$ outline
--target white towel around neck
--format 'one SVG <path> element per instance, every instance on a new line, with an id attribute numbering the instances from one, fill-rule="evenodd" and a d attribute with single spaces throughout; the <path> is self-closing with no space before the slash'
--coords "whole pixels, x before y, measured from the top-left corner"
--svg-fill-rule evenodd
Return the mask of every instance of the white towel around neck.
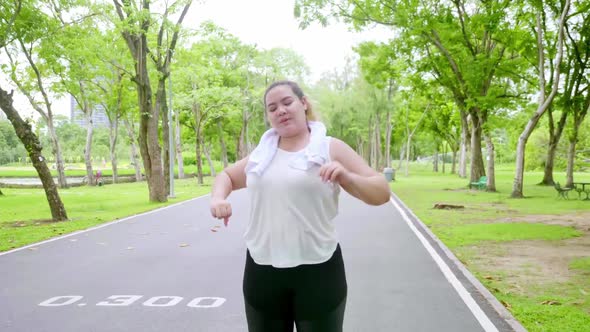
<path id="1" fill-rule="evenodd" d="M 309 144 L 304 148 L 305 152 L 298 157 L 293 159 L 290 164 L 293 167 L 306 170 L 315 164 L 321 166 L 329 161 L 329 150 L 326 141 L 326 128 L 323 123 L 316 121 L 309 121 L 308 125 L 311 131 Z M 261 176 L 272 160 L 278 148 L 279 138 L 278 132 L 273 127 L 264 133 L 261 138 L 259 143 L 250 155 L 245 170 L 246 173 L 254 173 Z"/>

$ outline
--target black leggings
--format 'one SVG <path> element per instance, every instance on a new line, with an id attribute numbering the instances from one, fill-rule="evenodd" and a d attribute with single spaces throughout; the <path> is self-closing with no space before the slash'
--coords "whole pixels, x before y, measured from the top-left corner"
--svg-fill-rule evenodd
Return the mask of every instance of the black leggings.
<path id="1" fill-rule="evenodd" d="M 298 332 L 342 332 L 343 322 L 346 302 L 347 286 L 341 250 L 339 245 L 332 257 L 326 262 L 319 264 L 308 264 L 290 268 L 276 268 L 269 265 L 257 265 L 248 252 L 246 262 L 243 285 L 246 313 L 249 332 L 292 332 L 294 323 Z"/>

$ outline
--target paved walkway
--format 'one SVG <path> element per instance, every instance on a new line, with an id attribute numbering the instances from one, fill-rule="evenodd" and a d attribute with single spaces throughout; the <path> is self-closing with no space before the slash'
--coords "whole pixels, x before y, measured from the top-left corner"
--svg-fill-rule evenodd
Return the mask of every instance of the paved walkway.
<path id="1" fill-rule="evenodd" d="M 137 331 L 215 331 L 232 332 L 247 331 L 241 292 L 245 248 L 242 238 L 248 214 L 248 196 L 243 190 L 231 195 L 234 213 L 228 228 L 214 228 L 222 223 L 210 218 L 207 196 L 75 234 L 0 255 L 0 331 L 22 332 Z M 461 272 L 412 217 L 397 201 L 378 207 L 370 207 L 343 192 L 337 222 L 347 273 L 349 292 L 344 331 L 472 332 L 513 331 L 509 324 L 499 316 L 485 297 Z"/>

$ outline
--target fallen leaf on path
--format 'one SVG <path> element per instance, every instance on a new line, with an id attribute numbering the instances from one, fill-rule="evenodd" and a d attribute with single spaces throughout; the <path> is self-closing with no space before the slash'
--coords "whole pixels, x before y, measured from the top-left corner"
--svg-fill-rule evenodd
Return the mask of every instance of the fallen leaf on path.
<path id="1" fill-rule="evenodd" d="M 217 232 L 217 229 L 213 228 L 210 230 L 213 232 Z"/>
<path id="2" fill-rule="evenodd" d="M 127 247 L 127 250 L 132 250 L 135 248 L 133 247 Z"/>
<path id="3" fill-rule="evenodd" d="M 218 225 L 217 225 L 213 227 L 217 229 L 220 228 L 222 227 Z"/>
<path id="4" fill-rule="evenodd" d="M 180 244 L 180 247 L 187 247 L 190 245 L 188 244 Z"/>

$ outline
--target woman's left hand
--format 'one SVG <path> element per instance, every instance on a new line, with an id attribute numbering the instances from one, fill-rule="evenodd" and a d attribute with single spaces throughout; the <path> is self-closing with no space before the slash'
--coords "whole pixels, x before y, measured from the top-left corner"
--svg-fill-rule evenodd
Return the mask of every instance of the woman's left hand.
<path id="1" fill-rule="evenodd" d="M 343 184 L 349 183 L 352 179 L 352 173 L 345 168 L 342 164 L 336 161 L 332 161 L 323 165 L 320 169 L 319 174 L 323 182 L 327 182 L 329 181 L 334 183 Z"/>

